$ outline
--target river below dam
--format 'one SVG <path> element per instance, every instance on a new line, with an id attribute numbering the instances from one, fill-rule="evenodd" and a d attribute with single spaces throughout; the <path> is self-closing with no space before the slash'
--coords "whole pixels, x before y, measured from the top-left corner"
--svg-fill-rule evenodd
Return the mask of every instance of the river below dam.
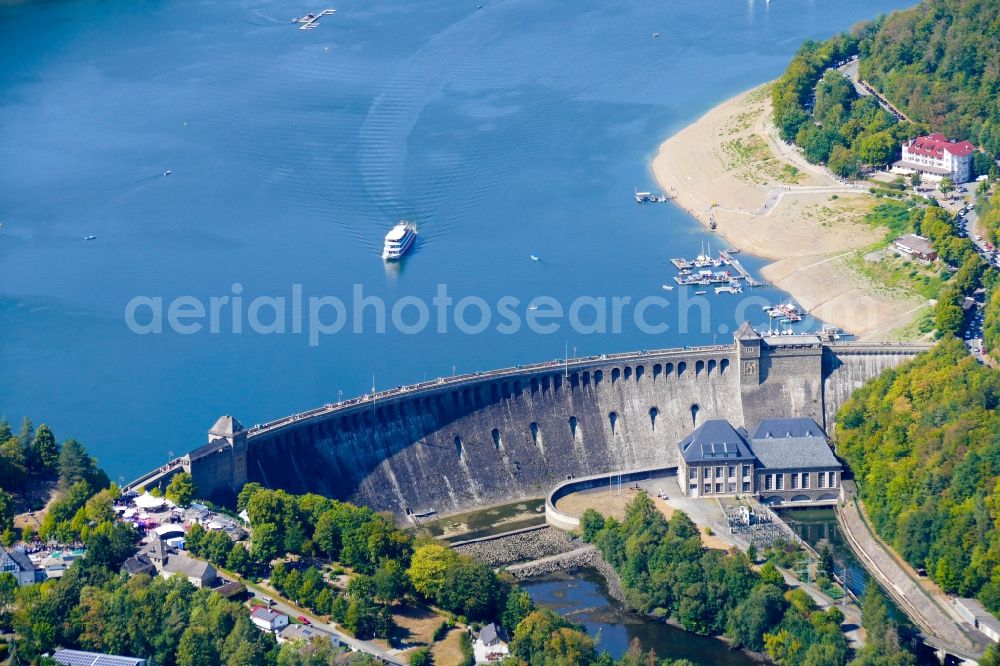
<path id="1" fill-rule="evenodd" d="M 682 3 L 498 0 L 476 2 L 387 0 L 339 6 L 309 31 L 290 20 L 326 7 L 275 0 L 161 2 L 0 2 L 0 172 L 0 413 L 16 423 L 25 415 L 85 444 L 115 480 L 131 478 L 201 444 L 219 414 L 232 414 L 247 426 L 355 395 L 435 377 L 576 355 L 727 342 L 742 319 L 766 326 L 762 305 L 788 298 L 772 288 L 694 298 L 661 288 L 675 275 L 668 258 L 722 250 L 719 241 L 672 203 L 635 204 L 634 190 L 656 190 L 649 164 L 661 141 L 722 100 L 779 75 L 804 39 L 822 39 L 863 19 L 912 4 L 911 0 L 702 0 Z M 420 230 L 415 248 L 402 263 L 386 266 L 379 257 L 385 232 L 404 217 Z M 542 296 L 568 314 L 529 325 L 529 302 Z M 653 295 L 667 300 L 641 324 L 635 305 Z M 518 325 L 501 328 L 504 298 L 515 300 Z M 610 304 L 617 298 L 630 300 L 618 325 Z M 763 261 L 740 255 L 758 278 Z"/>
<path id="2" fill-rule="evenodd" d="M 548 608 L 574 622 L 583 624 L 588 634 L 595 639 L 597 650 L 608 652 L 616 658 L 624 654 L 633 640 L 638 639 L 645 650 L 653 649 L 660 658 L 687 659 L 702 666 L 751 666 L 759 663 L 743 652 L 730 649 L 725 642 L 714 638 L 700 636 L 632 612 L 608 594 L 605 581 L 597 571 L 587 568 L 519 582 L 539 606 Z"/>

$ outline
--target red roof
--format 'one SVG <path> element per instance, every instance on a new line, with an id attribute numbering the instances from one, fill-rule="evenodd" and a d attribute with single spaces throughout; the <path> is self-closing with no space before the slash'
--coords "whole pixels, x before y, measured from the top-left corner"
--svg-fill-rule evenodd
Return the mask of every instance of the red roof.
<path id="1" fill-rule="evenodd" d="M 932 157 L 943 157 L 944 151 L 956 156 L 962 157 L 970 154 L 975 150 L 975 146 L 969 141 L 956 142 L 950 141 L 941 133 L 934 133 L 929 135 L 912 139 L 908 146 L 908 151 L 913 154 L 917 154 Z"/>

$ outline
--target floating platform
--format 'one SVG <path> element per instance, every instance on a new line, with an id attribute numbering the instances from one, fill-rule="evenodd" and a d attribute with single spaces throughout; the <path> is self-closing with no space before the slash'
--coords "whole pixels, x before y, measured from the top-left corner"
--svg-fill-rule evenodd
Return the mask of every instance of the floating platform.
<path id="1" fill-rule="evenodd" d="M 326 16 L 330 16 L 336 13 L 336 9 L 326 9 L 316 14 L 311 13 L 299 18 L 293 18 L 291 22 L 301 24 L 299 27 L 300 30 L 309 30 L 313 29 L 319 25 L 319 18 Z"/>
<path id="2" fill-rule="evenodd" d="M 714 284 L 723 285 L 715 288 L 716 294 L 727 293 L 737 294 L 742 292 L 743 286 L 739 280 L 745 281 L 747 287 L 756 287 L 761 285 L 740 262 L 732 256 L 734 250 L 722 250 L 717 258 L 705 253 L 704 247 L 701 253 L 695 259 L 677 258 L 670 259 L 671 264 L 680 272 L 674 279 L 676 283 L 683 286 L 692 285 L 701 285 L 706 286 Z M 723 270 L 711 270 L 725 267 Z"/>
<path id="3" fill-rule="evenodd" d="M 669 196 L 665 194 L 654 194 L 651 192 L 643 192 L 635 191 L 634 194 L 636 203 L 662 203 L 670 200 Z"/>

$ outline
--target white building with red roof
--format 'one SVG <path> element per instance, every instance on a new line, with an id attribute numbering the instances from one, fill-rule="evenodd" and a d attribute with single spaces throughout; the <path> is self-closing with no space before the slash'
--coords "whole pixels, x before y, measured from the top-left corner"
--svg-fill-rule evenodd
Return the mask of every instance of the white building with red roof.
<path id="1" fill-rule="evenodd" d="M 932 180 L 939 180 L 948 176 L 956 183 L 968 182 L 972 176 L 972 155 L 976 147 L 969 141 L 949 141 L 942 133 L 934 133 L 927 136 L 918 137 L 902 143 L 902 158 L 893 164 L 892 171 L 899 173 L 909 173 L 918 172 Z"/>

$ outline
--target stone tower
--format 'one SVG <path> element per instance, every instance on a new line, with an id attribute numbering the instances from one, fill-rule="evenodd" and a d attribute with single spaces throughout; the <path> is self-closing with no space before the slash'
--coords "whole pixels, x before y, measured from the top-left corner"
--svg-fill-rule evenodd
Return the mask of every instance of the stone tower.
<path id="1" fill-rule="evenodd" d="M 745 321 L 735 333 L 735 340 L 742 387 L 759 386 L 761 379 L 762 336 L 758 333 Z"/>
<path id="2" fill-rule="evenodd" d="M 246 430 L 237 419 L 229 415 L 224 415 L 218 419 L 208 432 L 208 443 L 213 443 L 223 439 L 230 445 L 232 460 L 232 488 L 237 491 L 247 482 L 247 437 Z"/>

